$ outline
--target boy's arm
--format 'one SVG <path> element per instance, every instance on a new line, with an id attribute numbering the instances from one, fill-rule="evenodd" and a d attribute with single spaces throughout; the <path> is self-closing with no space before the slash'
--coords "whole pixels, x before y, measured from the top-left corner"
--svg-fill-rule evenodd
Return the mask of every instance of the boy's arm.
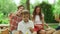
<path id="1" fill-rule="evenodd" d="M 32 21 L 31 24 L 29 28 L 31 32 L 32 34 L 34 30 L 33 31 L 34 27 L 34 23 Z"/>
<path id="2" fill-rule="evenodd" d="M 18 25 L 17 30 L 19 34 L 20 34 L 24 33 L 22 31 L 22 27 L 20 23 L 18 23 Z"/>
<path id="3" fill-rule="evenodd" d="M 34 31 L 32 27 L 29 28 L 32 34 Z"/>

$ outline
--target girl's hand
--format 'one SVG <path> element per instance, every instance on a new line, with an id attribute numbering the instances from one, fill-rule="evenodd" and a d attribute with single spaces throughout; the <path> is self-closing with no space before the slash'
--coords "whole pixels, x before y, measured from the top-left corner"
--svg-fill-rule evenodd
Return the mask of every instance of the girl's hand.
<path id="1" fill-rule="evenodd" d="M 44 27 L 41 25 L 34 25 L 37 27 L 41 29 L 42 28 Z"/>
<path id="2" fill-rule="evenodd" d="M 49 28 L 48 24 L 45 24 L 46 27 Z"/>
<path id="3" fill-rule="evenodd" d="M 39 25 L 40 30 L 42 28 L 44 27 L 41 25 Z"/>

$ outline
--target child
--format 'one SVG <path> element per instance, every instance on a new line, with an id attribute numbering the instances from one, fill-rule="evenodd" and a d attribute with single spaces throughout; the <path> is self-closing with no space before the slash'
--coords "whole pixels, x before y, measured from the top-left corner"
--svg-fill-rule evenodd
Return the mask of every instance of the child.
<path id="1" fill-rule="evenodd" d="M 34 10 L 33 15 L 34 26 L 34 30 L 37 31 L 43 29 L 44 29 L 44 16 L 41 12 L 41 10 L 40 6 L 36 6 Z"/>
<path id="2" fill-rule="evenodd" d="M 56 30 L 60 30 L 60 13 L 59 16 L 59 20 L 58 18 L 59 24 L 59 25 L 56 29 Z"/>
<path id="3" fill-rule="evenodd" d="M 24 8 L 23 4 L 22 6 L 21 4 L 18 8 L 18 10 L 16 14 L 12 13 L 9 15 L 10 21 L 10 29 L 11 33 L 9 34 L 14 34 L 14 33 L 17 29 L 18 24 L 22 19 L 21 13 Z"/>
<path id="4" fill-rule="evenodd" d="M 37 33 L 37 31 L 42 30 L 44 30 L 44 25 L 46 25 L 48 28 L 48 25 L 47 24 L 44 24 L 44 16 L 42 12 L 41 11 L 41 7 L 40 6 L 36 6 L 34 10 L 33 15 L 34 26 L 34 30 L 35 32 L 33 33 Z"/>
<path id="5" fill-rule="evenodd" d="M 23 10 L 22 15 L 23 20 L 22 21 L 18 23 L 18 29 L 16 30 L 20 31 L 20 34 L 22 33 L 25 34 L 32 34 L 34 26 L 33 22 L 30 20 L 29 19 L 30 15 L 28 10 Z"/>

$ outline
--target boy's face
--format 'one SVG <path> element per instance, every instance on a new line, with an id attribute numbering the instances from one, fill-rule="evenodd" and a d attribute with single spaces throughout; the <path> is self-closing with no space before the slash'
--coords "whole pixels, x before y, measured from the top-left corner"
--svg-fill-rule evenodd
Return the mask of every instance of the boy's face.
<path id="1" fill-rule="evenodd" d="M 20 11 L 24 10 L 24 7 L 20 7 L 19 10 Z"/>
<path id="2" fill-rule="evenodd" d="M 23 14 L 22 16 L 24 21 L 27 22 L 28 22 L 29 18 L 29 14 Z"/>
<path id="3" fill-rule="evenodd" d="M 20 16 L 21 14 L 21 12 L 19 11 L 17 11 L 17 15 Z"/>
<path id="4" fill-rule="evenodd" d="M 24 9 L 24 7 L 20 7 L 17 13 L 17 15 L 20 15 L 21 13 Z"/>

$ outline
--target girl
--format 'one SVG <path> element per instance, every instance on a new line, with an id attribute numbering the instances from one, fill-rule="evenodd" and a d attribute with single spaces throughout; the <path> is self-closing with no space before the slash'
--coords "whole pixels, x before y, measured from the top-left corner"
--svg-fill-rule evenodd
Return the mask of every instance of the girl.
<path id="1" fill-rule="evenodd" d="M 34 27 L 34 31 L 36 31 L 44 29 L 44 16 L 41 11 L 41 7 L 40 6 L 36 6 L 34 10 L 33 15 Z"/>
<path id="2" fill-rule="evenodd" d="M 37 34 L 37 33 L 40 29 L 41 31 L 44 30 L 45 32 L 44 27 L 44 16 L 41 11 L 41 7 L 40 6 L 36 6 L 34 10 L 33 15 L 34 26 L 34 30 L 33 34 Z M 46 23 L 45 26 L 49 27 Z"/>

